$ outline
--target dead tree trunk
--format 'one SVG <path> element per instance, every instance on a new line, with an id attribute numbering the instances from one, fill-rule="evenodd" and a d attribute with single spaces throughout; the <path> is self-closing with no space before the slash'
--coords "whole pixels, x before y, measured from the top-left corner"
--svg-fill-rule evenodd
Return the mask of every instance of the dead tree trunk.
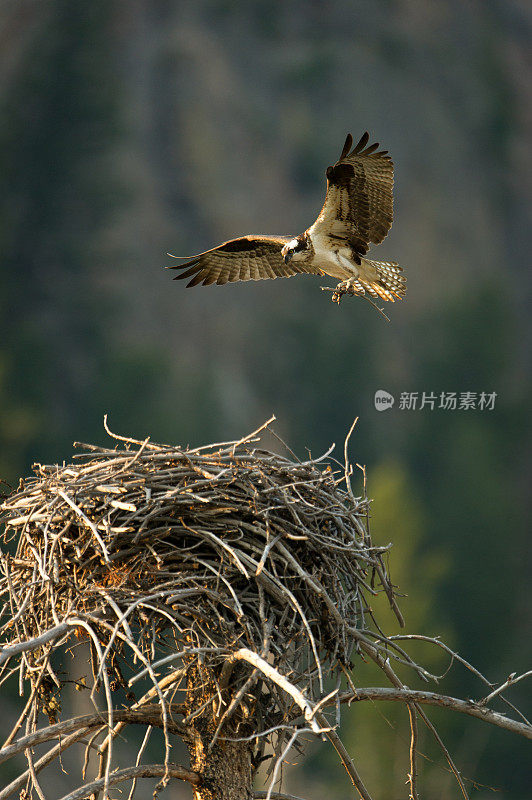
<path id="1" fill-rule="evenodd" d="M 222 736 L 212 744 L 222 711 L 220 707 L 220 695 L 211 670 L 197 659 L 190 667 L 187 678 L 186 712 L 188 716 L 198 712 L 198 716 L 191 719 L 192 737 L 188 745 L 191 761 L 190 768 L 202 776 L 200 785 L 194 788 L 194 800 L 250 800 L 252 796 L 252 748 L 249 742 L 228 742 L 225 737 L 238 736 L 235 726 L 230 724 L 224 725 Z"/>

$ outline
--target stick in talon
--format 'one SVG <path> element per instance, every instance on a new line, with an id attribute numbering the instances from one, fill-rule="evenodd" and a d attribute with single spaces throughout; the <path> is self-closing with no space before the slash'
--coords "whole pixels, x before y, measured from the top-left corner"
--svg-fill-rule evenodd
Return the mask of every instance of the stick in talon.
<path id="1" fill-rule="evenodd" d="M 322 291 L 328 291 L 332 292 L 331 301 L 339 305 L 342 295 L 346 292 L 338 291 L 338 287 L 335 288 L 331 287 L 325 287 L 320 287 Z"/>

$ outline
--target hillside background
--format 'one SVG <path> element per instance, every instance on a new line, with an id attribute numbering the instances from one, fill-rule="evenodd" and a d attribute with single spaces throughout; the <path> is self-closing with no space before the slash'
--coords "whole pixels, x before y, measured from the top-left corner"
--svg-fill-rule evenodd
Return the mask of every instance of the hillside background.
<path id="1" fill-rule="evenodd" d="M 394 541 L 391 571 L 409 597 L 402 601 L 409 630 L 441 635 L 493 680 L 531 667 L 531 552 L 526 530 L 530 507 L 530 366 L 532 353 L 530 241 L 532 141 L 531 7 L 522 0 L 332 0 L 328 2 L 119 0 L 6 2 L 0 3 L 0 343 L 0 477 L 12 485 L 36 463 L 69 460 L 73 441 L 106 442 L 101 419 L 107 411 L 112 430 L 137 437 L 194 445 L 241 436 L 275 413 L 278 431 L 297 453 L 318 455 L 334 441 L 340 446 L 354 417 L 360 418 L 350 444 L 354 460 L 367 466 L 369 492 L 374 501 L 373 534 L 382 542 Z M 313 221 L 324 197 L 324 169 L 337 158 L 348 130 L 357 138 L 366 129 L 390 151 L 396 164 L 395 224 L 374 257 L 399 261 L 406 269 L 409 290 L 405 301 L 388 307 L 390 326 L 364 301 L 347 298 L 338 309 L 319 288 L 327 281 L 310 278 L 188 290 L 161 267 L 172 263 L 165 252 L 188 255 L 245 232 L 299 233 Z M 529 750 L 512 736 L 480 724 L 433 714 L 464 775 L 482 783 L 472 797 L 526 800 L 531 782 Z M 344 732 L 376 797 L 396 798 L 407 768 L 405 714 L 385 707 L 351 710 Z M 352 796 L 334 761 L 319 749 L 289 777 L 288 789 L 314 800 Z M 400 410 L 401 392 L 497 392 L 494 410 Z M 437 756 L 438 766 L 426 761 L 427 797 L 445 800 L 459 796 Z M 441 685 L 448 694 L 481 696 L 482 688 L 464 671 L 454 670 Z M 396 397 L 394 409 L 377 413 L 372 399 L 379 388 Z M 524 708 L 531 691 L 523 685 L 513 696 Z M 51 796 L 61 796 L 66 777 L 58 775 Z"/>

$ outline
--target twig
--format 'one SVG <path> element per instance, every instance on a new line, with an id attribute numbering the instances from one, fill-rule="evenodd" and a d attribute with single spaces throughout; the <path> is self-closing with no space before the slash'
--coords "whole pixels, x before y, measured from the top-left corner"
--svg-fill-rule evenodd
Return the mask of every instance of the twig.
<path id="1" fill-rule="evenodd" d="M 15 738 L 23 723 L 23 722 L 34 703 L 43 680 L 48 666 L 50 654 L 48 652 L 41 666 L 39 674 L 33 683 L 30 695 L 21 713 L 13 726 L 9 735 L 3 743 L 3 747 L 8 746 Z"/>
<path id="2" fill-rule="evenodd" d="M 110 563 L 109 555 L 107 549 L 94 524 L 63 490 L 56 488 L 55 491 L 74 511 L 91 530 L 101 548 L 102 554 L 106 563 Z"/>
<path id="3" fill-rule="evenodd" d="M 441 648 L 451 656 L 451 661 L 456 659 L 488 686 L 493 686 L 493 684 L 477 669 L 437 637 L 432 637 L 416 634 L 398 634 L 389 636 L 390 641 L 402 640 L 419 641 L 423 641 L 437 646 Z"/>
<path id="4" fill-rule="evenodd" d="M 269 788 L 266 794 L 266 800 L 271 800 L 273 787 L 277 781 L 278 772 L 301 731 L 296 728 L 292 733 L 291 737 L 276 761 L 273 770 Z"/>
<path id="5" fill-rule="evenodd" d="M 267 429 L 270 424 L 276 420 L 275 415 L 272 415 L 268 420 L 251 433 L 244 437 L 232 443 L 231 450 L 233 457 L 235 453 L 237 448 L 245 442 L 255 437 L 264 430 Z"/>
<path id="6" fill-rule="evenodd" d="M 431 732 L 438 743 L 458 783 L 464 798 L 468 800 L 468 795 L 459 772 L 450 754 L 436 730 L 418 703 L 415 703 L 415 707 L 421 717 Z M 393 685 L 397 688 L 402 690 L 407 689 L 398 677 L 386 659 L 384 662 L 377 649 L 362 642 L 361 646 L 365 651 L 385 673 Z"/>
<path id="7" fill-rule="evenodd" d="M 509 687 L 528 677 L 532 676 L 532 669 L 516 677 L 516 673 L 512 673 L 503 684 L 502 684 L 496 689 L 481 700 L 477 702 L 479 706 L 484 706 L 503 691 Z"/>
<path id="8" fill-rule="evenodd" d="M 355 766 L 352 758 L 349 754 L 340 738 L 334 729 L 327 726 L 327 720 L 321 712 L 316 713 L 317 720 L 325 731 L 326 736 L 339 756 L 346 771 L 360 796 L 364 800 L 372 800 L 371 796 L 365 786 Z"/>
<path id="9" fill-rule="evenodd" d="M 141 760 L 150 738 L 153 730 L 153 726 L 147 726 L 144 737 L 141 745 L 138 751 L 135 765 L 137 768 L 140 764 Z M 128 800 L 133 800 L 137 784 L 137 778 L 135 777 L 132 782 L 131 788 L 128 796 Z"/>
<path id="10" fill-rule="evenodd" d="M 256 800 L 265 800 L 269 797 L 272 800 L 303 800 L 303 798 L 290 794 L 281 792 L 277 792 L 273 791 L 268 793 L 267 791 L 260 790 L 252 792 L 252 797 Z"/>
<path id="11" fill-rule="evenodd" d="M 356 417 L 353 422 L 345 439 L 344 444 L 344 474 L 346 487 L 349 494 L 353 500 L 355 499 L 353 493 L 350 480 L 351 469 L 348 456 L 348 447 L 350 438 L 355 427 L 358 421 L 358 417 Z"/>
<path id="12" fill-rule="evenodd" d="M 454 762 L 448 750 L 436 729 L 423 710 L 423 709 L 417 706 L 417 710 L 429 730 L 430 730 L 445 756 L 450 768 L 454 775 L 460 788 L 464 800 L 469 800 L 469 796 L 466 789 L 459 771 Z"/>
<path id="13" fill-rule="evenodd" d="M 352 295 L 366 300 L 368 302 L 390 323 L 390 319 L 384 312 L 381 308 L 380 308 L 365 294 L 353 292 Z M 324 287 L 320 287 L 322 291 L 329 291 L 337 294 L 337 289 L 332 287 Z M 347 295 L 352 293 L 346 292 Z"/>
<path id="14" fill-rule="evenodd" d="M 407 707 L 409 715 L 411 732 L 410 753 L 410 772 L 408 776 L 410 787 L 410 800 L 418 800 L 417 785 L 417 778 L 418 774 L 417 765 L 417 752 L 418 730 L 416 714 L 416 706 L 412 703 L 407 703 Z"/>
<path id="15" fill-rule="evenodd" d="M 118 441 L 122 441 L 127 443 L 139 445 L 144 448 L 149 441 L 149 437 L 143 441 L 138 440 L 130 437 L 126 437 L 115 433 L 111 431 L 108 425 L 108 413 L 104 414 L 103 422 L 104 428 L 108 435 L 112 438 Z"/>

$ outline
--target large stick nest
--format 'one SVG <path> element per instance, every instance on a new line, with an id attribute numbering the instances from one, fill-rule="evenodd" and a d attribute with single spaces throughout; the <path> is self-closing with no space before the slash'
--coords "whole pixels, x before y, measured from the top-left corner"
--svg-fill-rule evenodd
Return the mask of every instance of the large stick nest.
<path id="1" fill-rule="evenodd" d="M 73 464 L 58 466 L 35 465 L 35 471 L 1 507 L 6 539 L 19 538 L 15 557 L 2 556 L 10 587 L 10 605 L 4 606 L 4 620 L 12 615 L 15 641 L 29 640 L 67 620 L 78 620 L 90 629 L 96 663 L 105 655 L 112 688 L 131 676 L 131 641 L 138 649 L 135 660 L 153 665 L 156 672 L 175 667 L 178 656 L 185 670 L 199 661 L 220 678 L 226 658 L 243 646 L 264 657 L 311 699 L 322 697 L 324 677 L 350 664 L 357 641 L 356 632 L 373 627 L 369 596 L 384 590 L 395 610 L 395 602 L 382 555 L 387 548 L 373 546 L 367 527 L 368 501 L 352 494 L 346 467 L 326 458 L 301 462 L 258 448 L 254 435 L 238 442 L 191 449 L 121 438 L 113 449 L 83 445 Z M 266 729 L 300 713 L 288 696 L 272 684 L 261 698 L 261 720 L 254 720 L 254 730 Z M 29 677 L 44 656 L 46 646 L 25 656 L 20 667 Z M 236 693 L 249 675 L 249 669 L 233 672 L 231 688 Z"/>

